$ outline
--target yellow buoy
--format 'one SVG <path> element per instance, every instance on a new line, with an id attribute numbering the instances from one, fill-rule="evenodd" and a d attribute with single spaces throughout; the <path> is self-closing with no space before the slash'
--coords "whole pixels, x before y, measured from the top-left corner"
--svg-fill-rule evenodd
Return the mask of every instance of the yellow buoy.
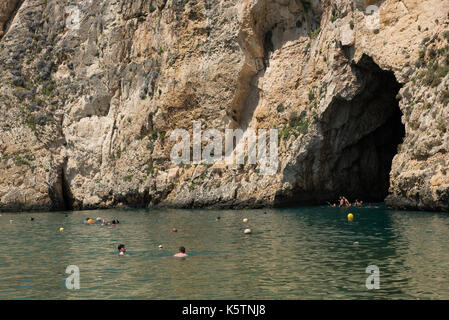
<path id="1" fill-rule="evenodd" d="M 61 227 L 59 229 L 60 232 L 64 231 L 64 229 L 65 228 Z"/>
<path id="2" fill-rule="evenodd" d="M 249 222 L 248 221 L 248 218 L 244 218 L 243 221 L 245 223 Z"/>
<path id="3" fill-rule="evenodd" d="M 354 215 L 351 213 L 349 213 L 347 217 L 349 221 L 352 221 L 354 219 Z"/>

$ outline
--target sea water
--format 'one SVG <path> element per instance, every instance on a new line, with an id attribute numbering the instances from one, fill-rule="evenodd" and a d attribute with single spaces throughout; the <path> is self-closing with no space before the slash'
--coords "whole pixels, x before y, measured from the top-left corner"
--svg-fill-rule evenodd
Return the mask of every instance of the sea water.
<path id="1" fill-rule="evenodd" d="M 94 211 L 26 213 L 2 213 L 0 217 L 0 299 L 449 299 L 449 213 L 390 211 L 381 204 L 374 204 L 369 207 L 344 209 L 317 206 L 282 209 L 234 210 L 121 209 Z M 67 266 L 78 266 L 80 289 L 67 289 Z M 116 226 L 87 225 L 83 222 L 87 217 L 96 218 L 118 219 L 121 223 Z M 371 274 L 366 272 L 369 266 L 377 266 L 379 289 L 369 289 L 366 284 Z M 172 256 L 184 245 L 189 256 L 183 260 Z M 127 255 L 121 258 L 116 247 L 120 244 L 126 244 Z M 349 222 L 346 215 L 354 213 L 354 220 Z M 252 234 L 243 234 L 246 228 L 252 229 Z M 245 224 L 242 218 L 249 218 Z"/>

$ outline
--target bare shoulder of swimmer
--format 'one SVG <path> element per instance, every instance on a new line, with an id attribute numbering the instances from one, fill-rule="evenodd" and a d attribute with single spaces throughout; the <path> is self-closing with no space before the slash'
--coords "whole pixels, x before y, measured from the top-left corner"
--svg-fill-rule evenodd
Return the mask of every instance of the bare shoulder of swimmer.
<path id="1" fill-rule="evenodd" d="M 186 257 L 189 255 L 181 253 L 178 253 L 173 256 L 175 257 Z"/>

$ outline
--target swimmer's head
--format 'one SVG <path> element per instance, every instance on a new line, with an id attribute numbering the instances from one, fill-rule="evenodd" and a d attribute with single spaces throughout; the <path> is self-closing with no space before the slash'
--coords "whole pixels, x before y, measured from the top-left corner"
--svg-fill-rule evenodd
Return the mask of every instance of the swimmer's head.
<path id="1" fill-rule="evenodd" d="M 126 249 L 124 244 L 120 244 L 118 247 L 119 252 L 126 252 Z"/>
<path id="2" fill-rule="evenodd" d="M 178 252 L 185 253 L 185 248 L 184 247 L 180 247 L 179 250 L 180 251 Z"/>

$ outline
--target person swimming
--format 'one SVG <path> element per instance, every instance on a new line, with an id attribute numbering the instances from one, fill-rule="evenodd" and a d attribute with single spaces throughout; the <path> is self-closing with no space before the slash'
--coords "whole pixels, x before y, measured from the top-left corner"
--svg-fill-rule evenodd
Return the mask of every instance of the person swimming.
<path id="1" fill-rule="evenodd" d="M 178 253 L 173 256 L 175 257 L 185 257 L 189 256 L 185 253 L 186 251 L 184 247 L 180 247 L 179 250 L 179 252 Z"/>
<path id="2" fill-rule="evenodd" d="M 120 244 L 118 247 L 119 252 L 119 256 L 121 256 L 125 255 L 126 252 L 126 248 L 124 244 Z"/>
<path id="3" fill-rule="evenodd" d="M 340 196 L 339 201 L 338 199 L 339 204 L 339 208 L 350 207 L 351 207 L 351 204 L 344 196 Z"/>
<path id="4" fill-rule="evenodd" d="M 338 205 L 328 202 L 330 201 L 326 201 L 327 204 L 331 207 L 335 207 Z"/>

